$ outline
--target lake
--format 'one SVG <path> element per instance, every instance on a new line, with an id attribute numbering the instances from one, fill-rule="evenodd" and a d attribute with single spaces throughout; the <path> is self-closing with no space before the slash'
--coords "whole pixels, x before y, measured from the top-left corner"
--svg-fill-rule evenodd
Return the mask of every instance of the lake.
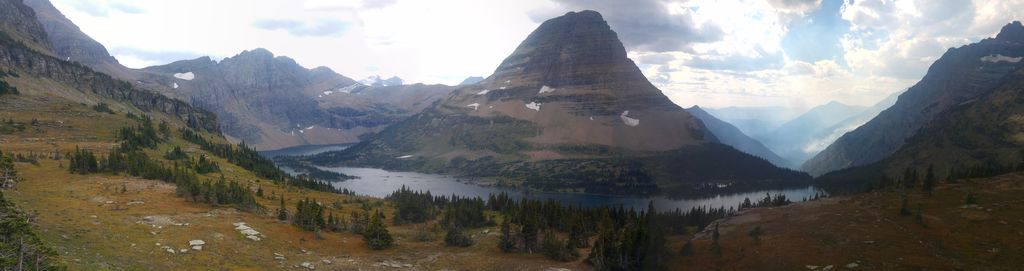
<path id="1" fill-rule="evenodd" d="M 332 183 L 339 189 L 344 188 L 354 191 L 358 194 L 382 198 L 404 186 L 413 190 L 430 191 L 435 195 L 453 195 L 487 198 L 489 194 L 505 192 L 514 198 L 520 199 L 524 198 L 545 200 L 552 199 L 567 204 L 588 207 L 605 205 L 639 209 L 646 209 L 649 201 L 653 200 L 656 209 L 664 211 L 677 209 L 684 210 L 700 206 L 734 208 L 747 197 L 755 202 L 765 197 L 766 193 L 774 195 L 783 193 L 790 200 L 796 201 L 812 197 L 822 190 L 812 187 L 789 189 L 765 190 L 752 192 L 691 198 L 671 199 L 661 196 L 623 196 L 580 194 L 575 193 L 531 192 L 516 188 L 484 186 L 459 181 L 455 178 L 441 175 L 407 172 L 393 172 L 379 169 L 367 168 L 333 167 L 319 167 L 322 169 L 360 177 L 356 179 Z"/>
<path id="2" fill-rule="evenodd" d="M 620 206 L 637 209 L 646 209 L 649 202 L 653 201 L 657 209 L 662 211 L 678 209 L 686 211 L 693 207 L 705 206 L 715 208 L 722 207 L 735 209 L 746 197 L 755 202 L 763 198 L 768 194 L 774 195 L 783 194 L 789 199 L 795 201 L 813 197 L 817 193 L 824 193 L 821 189 L 811 187 L 764 190 L 749 192 L 677 199 L 672 199 L 662 196 L 621 196 L 527 191 L 522 189 L 505 187 L 482 186 L 470 183 L 462 182 L 453 177 L 441 175 L 410 172 L 393 172 L 380 169 L 343 167 L 318 167 L 321 169 L 358 177 L 357 179 L 331 183 L 338 188 L 351 190 L 358 194 L 382 198 L 404 186 L 413 190 L 428 191 L 435 195 L 454 195 L 487 198 L 489 194 L 496 194 L 504 192 L 517 199 L 527 198 L 544 200 L 551 199 L 567 204 L 586 207 L 601 206 Z M 262 153 L 267 156 L 290 155 L 309 155 L 329 151 L 343 150 L 351 145 L 327 145 L 323 146 L 304 146 Z"/>

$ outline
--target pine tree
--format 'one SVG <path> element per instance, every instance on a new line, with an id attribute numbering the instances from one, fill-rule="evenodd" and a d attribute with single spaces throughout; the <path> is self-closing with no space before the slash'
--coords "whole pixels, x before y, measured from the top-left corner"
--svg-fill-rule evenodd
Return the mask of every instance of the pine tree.
<path id="1" fill-rule="evenodd" d="M 712 243 L 710 249 L 712 252 L 718 256 L 722 256 L 722 250 L 719 242 L 720 236 L 719 230 L 719 226 L 716 222 L 712 235 Z"/>
<path id="2" fill-rule="evenodd" d="M 511 228 L 509 220 L 506 218 L 503 222 L 501 228 L 501 235 L 498 243 L 498 247 L 504 252 L 510 252 L 515 250 L 516 243 L 511 234 Z"/>
<path id="3" fill-rule="evenodd" d="M 277 211 L 277 219 L 283 221 L 287 220 L 288 218 L 288 212 L 285 203 L 284 196 L 280 197 L 280 203 L 279 207 Z"/>
<path id="4" fill-rule="evenodd" d="M 446 246 L 464 247 L 468 247 L 473 245 L 473 240 L 464 234 L 460 227 L 456 226 L 450 226 L 445 237 L 445 242 Z"/>
<path id="5" fill-rule="evenodd" d="M 927 170 L 926 176 L 923 182 L 922 189 L 925 192 L 929 195 L 931 195 L 935 185 L 936 180 L 935 178 L 933 165 L 929 165 L 929 166 Z"/>
<path id="6" fill-rule="evenodd" d="M 370 248 L 376 250 L 386 249 L 392 246 L 393 240 L 383 221 L 383 215 L 380 211 L 376 211 L 370 218 L 369 224 L 363 234 L 364 243 Z"/>
<path id="7" fill-rule="evenodd" d="M 908 216 L 912 214 L 909 208 L 908 198 L 904 196 L 902 200 L 901 206 L 899 210 L 899 214 L 902 216 Z"/>
<path id="8" fill-rule="evenodd" d="M 533 219 L 528 218 L 523 221 L 523 224 L 520 230 L 520 237 L 523 241 L 524 246 L 523 249 L 529 253 L 533 253 L 536 249 L 538 238 L 538 230 L 536 225 Z"/>

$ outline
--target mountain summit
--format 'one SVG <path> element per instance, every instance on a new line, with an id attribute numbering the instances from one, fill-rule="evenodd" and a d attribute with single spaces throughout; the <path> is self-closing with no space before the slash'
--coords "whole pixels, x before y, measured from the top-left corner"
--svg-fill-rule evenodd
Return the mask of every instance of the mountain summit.
<path id="1" fill-rule="evenodd" d="M 664 151 L 695 144 L 704 140 L 704 127 L 698 120 L 673 103 L 645 78 L 639 69 L 626 55 L 626 51 L 616 34 L 596 11 L 571 12 L 544 22 L 522 42 L 514 52 L 502 62 L 491 76 L 476 84 L 464 88 L 446 102 L 447 106 L 458 108 L 470 116 L 485 117 L 500 115 L 537 124 L 544 129 L 529 140 L 541 144 L 597 144 L 641 151 Z"/>
<path id="2" fill-rule="evenodd" d="M 616 34 L 596 11 L 569 12 L 542 23 L 497 68 L 493 74 L 478 83 L 461 87 L 447 99 L 402 122 L 389 127 L 371 139 L 341 152 L 326 153 L 309 159 L 316 164 L 373 166 L 394 169 L 445 173 L 499 179 L 552 189 L 578 189 L 598 193 L 647 193 L 667 187 L 679 188 L 681 183 L 692 185 L 713 181 L 736 183 L 761 180 L 806 180 L 806 175 L 777 168 L 764 160 L 720 144 L 698 119 L 673 103 L 645 78 L 636 65 L 626 55 L 626 51 Z"/>
<path id="3" fill-rule="evenodd" d="M 1024 42 L 1024 25 L 1019 21 L 1016 21 L 1009 23 L 1002 28 L 999 33 L 996 37 L 997 40 L 1017 42 Z"/>

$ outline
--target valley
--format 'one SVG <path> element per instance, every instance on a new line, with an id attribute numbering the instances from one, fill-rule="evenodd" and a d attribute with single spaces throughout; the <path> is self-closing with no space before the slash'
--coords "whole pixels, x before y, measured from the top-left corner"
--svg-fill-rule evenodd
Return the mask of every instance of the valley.
<path id="1" fill-rule="evenodd" d="M 97 24 L 128 16 L 141 25 L 170 7 L 155 8 L 149 3 L 91 3 L 84 6 L 46 0 L 0 0 L 0 270 L 987 270 L 1018 270 L 1024 261 L 1024 71 L 1024 25 L 1012 15 L 971 15 L 989 21 L 960 32 L 943 23 L 930 31 L 895 31 L 911 37 L 946 31 L 937 43 L 896 53 L 862 47 L 865 38 L 887 36 L 862 22 L 866 7 L 852 1 L 808 3 L 806 8 L 768 1 L 742 5 L 773 10 L 771 14 L 749 14 L 727 8 L 715 17 L 705 13 L 728 4 L 637 2 L 625 6 L 559 1 L 512 13 L 513 4 L 490 10 L 515 27 L 452 33 L 435 18 L 418 21 L 430 31 L 399 31 L 379 24 L 410 26 L 416 15 L 396 20 L 379 20 L 407 2 L 329 4 L 272 2 L 272 15 L 308 19 L 235 18 L 244 23 L 190 28 L 196 32 L 230 29 L 233 33 L 202 40 L 187 35 L 190 51 L 149 52 L 124 46 L 124 35 L 145 37 L 149 32 L 109 34 L 122 26 Z M 731 20 L 769 18 L 784 36 L 768 38 L 768 45 L 737 38 L 739 23 L 717 18 L 732 13 Z M 502 46 L 480 41 L 489 58 L 467 50 L 438 61 L 438 39 L 457 49 L 468 35 L 485 39 L 498 30 L 517 41 Z M 899 58 L 918 49 L 897 74 L 865 64 L 862 57 Z M 931 9 L 911 15 L 900 27 L 919 27 L 918 17 L 935 17 Z M 260 4 L 217 15 L 242 16 L 268 8 Z M 474 14 L 473 23 L 486 24 L 495 14 Z M 195 10 L 190 19 L 202 22 L 205 10 Z M 446 14 L 432 5 L 417 12 Z M 832 37 L 839 48 L 817 45 Z M 524 13 L 532 23 L 512 22 Z M 315 19 L 325 13 L 345 20 Z M 942 53 L 925 48 L 952 46 Z"/>

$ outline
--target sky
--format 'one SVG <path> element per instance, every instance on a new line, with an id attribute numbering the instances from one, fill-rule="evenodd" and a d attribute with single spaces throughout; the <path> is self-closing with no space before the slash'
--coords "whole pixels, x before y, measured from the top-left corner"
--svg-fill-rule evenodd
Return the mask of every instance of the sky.
<path id="1" fill-rule="evenodd" d="M 356 80 L 372 75 L 398 76 L 409 82 L 456 84 L 469 76 L 488 76 L 523 39 L 543 21 L 573 11 L 588 9 L 601 12 L 646 76 L 672 100 L 683 107 L 780 106 L 799 111 L 833 101 L 854 105 L 869 105 L 915 84 L 946 50 L 995 36 L 1003 25 L 1024 17 L 1024 0 L 862 0 L 504 0 L 237 0 L 52 0 L 57 8 L 89 35 L 105 45 L 123 65 L 138 68 L 208 55 L 216 59 L 234 56 L 247 49 L 262 48 L 294 59 L 305 67 L 325 66 Z"/>

